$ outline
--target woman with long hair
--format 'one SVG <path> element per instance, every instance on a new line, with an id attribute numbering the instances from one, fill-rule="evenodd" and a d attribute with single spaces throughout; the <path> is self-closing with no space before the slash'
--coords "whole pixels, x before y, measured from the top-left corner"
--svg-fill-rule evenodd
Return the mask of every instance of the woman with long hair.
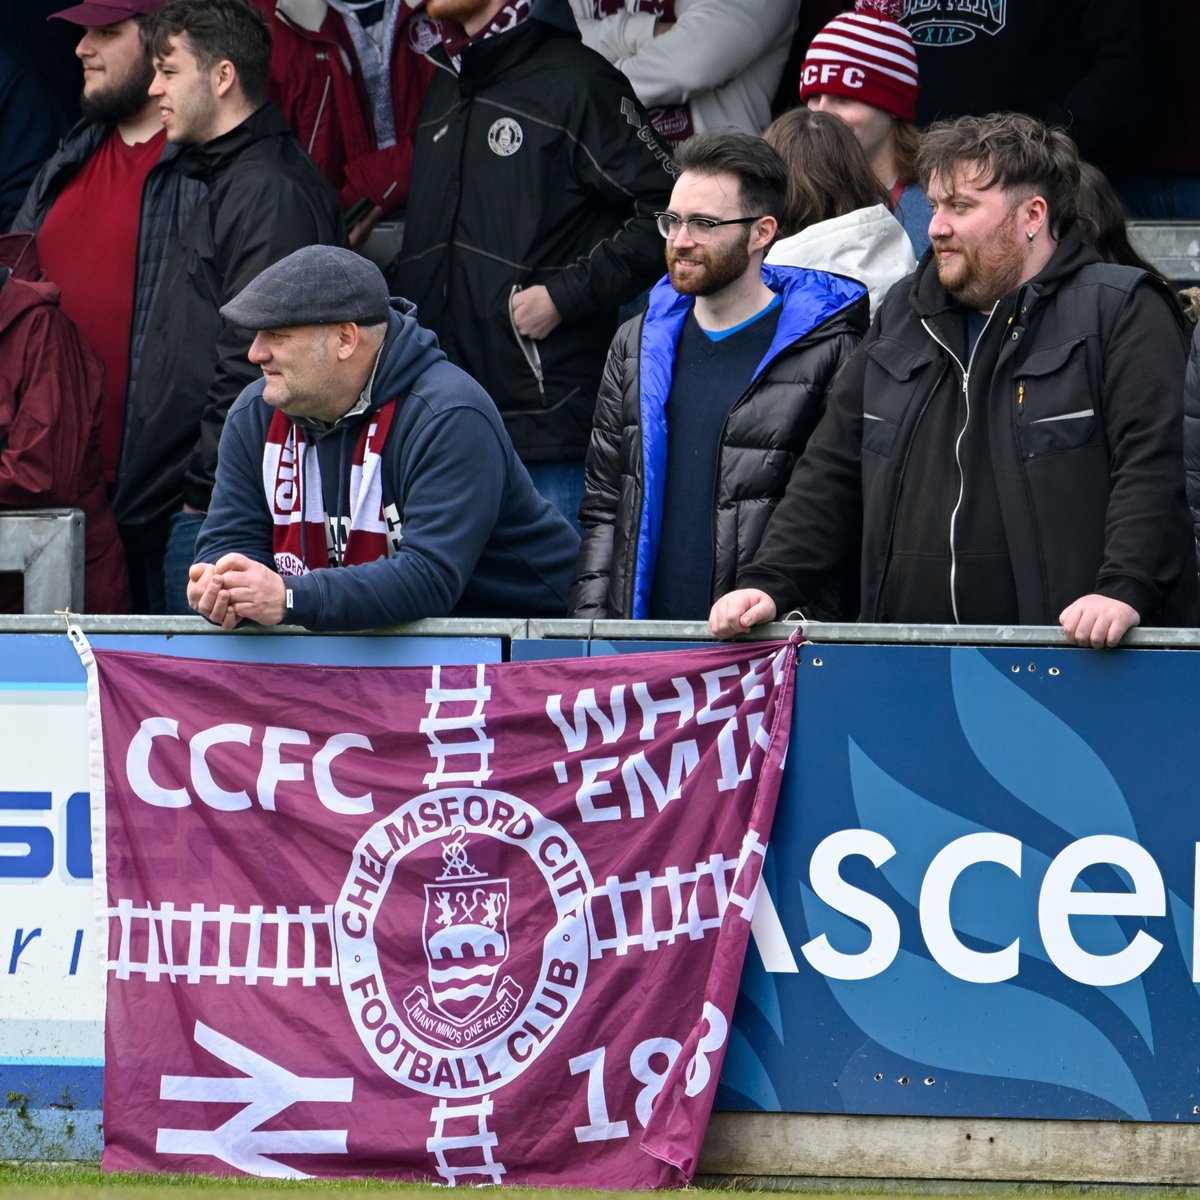
<path id="1" fill-rule="evenodd" d="M 770 125 L 762 136 L 789 166 L 788 194 L 779 227 L 780 236 L 767 254 L 766 263 L 817 268 L 856 278 L 868 287 L 872 313 L 892 285 L 916 267 L 908 236 L 882 200 L 880 187 L 855 136 L 847 124 L 828 113 L 798 107 L 783 114 Z"/>

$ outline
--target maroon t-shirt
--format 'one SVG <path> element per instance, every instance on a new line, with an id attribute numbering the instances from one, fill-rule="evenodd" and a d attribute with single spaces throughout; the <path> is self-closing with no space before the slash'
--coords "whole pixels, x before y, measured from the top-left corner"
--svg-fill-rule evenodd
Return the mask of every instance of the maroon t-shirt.
<path id="1" fill-rule="evenodd" d="M 105 477 L 111 483 L 115 476 L 123 423 L 141 197 L 146 176 L 162 155 L 166 132 L 159 132 L 147 141 L 127 146 L 115 129 L 61 192 L 49 210 L 38 235 L 39 254 L 45 275 L 60 287 L 61 306 L 100 355 L 105 371 L 100 451 Z"/>

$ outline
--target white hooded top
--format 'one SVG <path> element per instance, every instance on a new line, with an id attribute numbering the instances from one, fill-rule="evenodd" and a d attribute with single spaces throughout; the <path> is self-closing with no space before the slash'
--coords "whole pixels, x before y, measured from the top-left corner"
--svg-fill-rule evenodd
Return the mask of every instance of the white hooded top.
<path id="1" fill-rule="evenodd" d="M 916 262 L 908 235 L 886 206 L 878 204 L 818 223 L 773 244 L 764 261 L 769 264 L 813 268 L 837 273 L 861 281 L 868 289 L 872 315 L 892 285 L 915 269 Z"/>

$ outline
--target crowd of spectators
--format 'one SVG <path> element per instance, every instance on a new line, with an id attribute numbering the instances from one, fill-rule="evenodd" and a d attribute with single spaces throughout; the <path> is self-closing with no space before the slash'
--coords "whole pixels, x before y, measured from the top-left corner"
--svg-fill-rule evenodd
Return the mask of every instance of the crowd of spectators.
<path id="1" fill-rule="evenodd" d="M 1127 239 L 1125 214 L 1200 221 L 1200 160 L 1193 154 L 1196 106 L 1179 58 L 1200 21 L 1193 0 L 1046 0 L 1006 6 L 918 0 L 87 0 L 29 0 L 0 16 L 0 296 L 4 389 L 0 404 L 0 508 L 77 507 L 85 510 L 88 612 L 202 613 L 228 627 L 263 616 L 260 568 L 269 573 L 270 618 L 336 629 L 487 610 L 489 594 L 508 612 L 700 620 L 743 580 L 791 578 L 778 592 L 831 616 L 896 619 L 908 601 L 870 608 L 842 564 L 815 591 L 795 590 L 797 530 L 839 495 L 809 449 L 861 459 L 874 444 L 865 434 L 834 443 L 824 420 L 837 379 L 919 380 L 921 362 L 879 346 L 903 290 L 944 271 L 929 242 L 952 243 L 929 180 L 961 179 L 962 159 L 929 160 L 923 130 L 1009 111 L 1067 131 L 1080 155 L 1070 208 L 1025 214 L 1030 262 L 1048 272 L 1075 243 L 1139 280 L 1155 276 Z M 1200 341 L 1187 374 L 1187 494 L 1200 525 Z M 981 152 L 964 133 L 959 152 L 994 175 L 966 182 L 1012 195 L 1003 122 Z M 388 571 L 354 588 L 366 544 L 417 573 L 388 596 Z M 318 246 L 360 250 L 384 266 L 378 282 L 345 258 L 295 259 Z M 320 571 L 345 571 L 355 615 L 340 610 Z M 297 300 L 290 289 L 345 288 L 344 304 Z M 379 257 L 381 222 L 399 232 L 399 252 Z M 6 579 L 0 609 L 20 610 L 19 579 Z M 988 325 L 969 317 L 961 333 L 973 353 Z M 753 622 L 728 609 L 713 631 L 731 633 Z M 530 548 L 534 529 L 555 548 L 545 561 Z M 326 387 L 340 396 L 333 409 L 306 399 Z M 525 570 L 540 581 L 525 596 L 513 583 Z M 230 530 L 262 519 L 248 545 Z M 1045 150 L 1057 173 L 1065 152 L 1051 139 Z M 1015 288 L 1036 276 L 997 270 Z M 1147 619 L 1184 609 L 1145 604 Z"/>

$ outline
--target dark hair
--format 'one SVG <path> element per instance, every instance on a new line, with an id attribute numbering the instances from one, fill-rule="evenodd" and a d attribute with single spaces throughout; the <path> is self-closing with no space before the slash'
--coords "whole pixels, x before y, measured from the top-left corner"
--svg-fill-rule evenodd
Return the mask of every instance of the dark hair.
<path id="1" fill-rule="evenodd" d="M 780 236 L 790 236 L 809 226 L 881 202 L 880 188 L 857 138 L 849 125 L 830 113 L 814 111 L 802 106 L 790 110 L 778 117 L 763 133 L 763 140 L 776 150 L 789 168 L 787 197 L 780 223 Z"/>
<path id="2" fill-rule="evenodd" d="M 784 210 L 788 186 L 788 168 L 776 151 L 761 138 L 732 128 L 707 130 L 686 140 L 675 151 L 675 162 L 679 170 L 705 175 L 727 172 L 738 177 L 741 200 L 748 216 L 769 215 L 778 219 Z"/>
<path id="3" fill-rule="evenodd" d="M 1079 156 L 1074 141 L 1061 129 L 1049 126 L 1026 114 L 1007 112 L 976 116 L 966 116 L 935 123 L 925 131 L 917 159 L 918 180 L 923 190 L 927 190 L 932 176 L 951 177 L 964 163 L 977 165 L 984 189 L 997 185 L 1015 200 L 1039 195 L 1046 201 L 1051 232 L 1057 239 L 1076 220 L 1080 177 Z"/>
<path id="4" fill-rule="evenodd" d="M 1137 253 L 1129 240 L 1125 213 L 1117 193 L 1103 173 L 1093 165 L 1085 161 L 1080 161 L 1081 177 L 1077 200 L 1080 231 L 1084 239 L 1092 244 L 1106 262 L 1135 267 L 1161 277 L 1161 273 Z"/>
<path id="5" fill-rule="evenodd" d="M 257 108 L 268 99 L 268 74 L 272 43 L 267 21 L 245 0 L 172 0 L 154 15 L 150 25 L 142 29 L 143 42 L 152 58 L 163 58 L 169 51 L 169 40 L 185 34 L 191 51 L 202 70 L 208 70 L 223 60 L 231 62 L 236 70 L 240 88 L 248 103 Z"/>

